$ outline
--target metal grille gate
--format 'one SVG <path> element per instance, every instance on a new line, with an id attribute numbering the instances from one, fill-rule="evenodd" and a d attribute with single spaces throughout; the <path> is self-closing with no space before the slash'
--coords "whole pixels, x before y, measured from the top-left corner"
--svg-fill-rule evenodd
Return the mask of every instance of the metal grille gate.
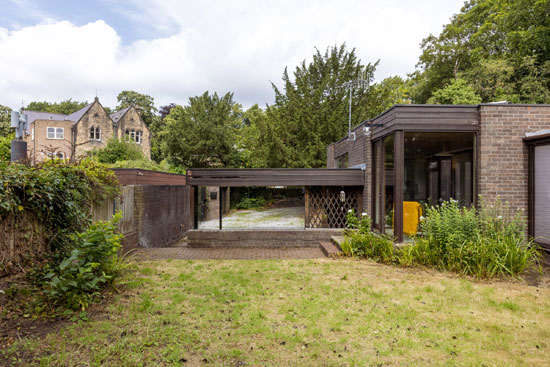
<path id="1" fill-rule="evenodd" d="M 335 187 L 307 187 L 305 197 L 305 228 L 344 228 L 346 225 L 346 218 L 348 210 L 352 209 L 359 215 L 362 211 L 362 188 L 348 187 L 341 188 Z"/>

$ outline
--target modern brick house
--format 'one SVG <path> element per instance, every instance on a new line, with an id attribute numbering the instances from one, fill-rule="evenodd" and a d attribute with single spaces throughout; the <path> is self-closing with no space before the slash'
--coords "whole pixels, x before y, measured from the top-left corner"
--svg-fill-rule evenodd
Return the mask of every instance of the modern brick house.
<path id="1" fill-rule="evenodd" d="M 109 139 L 113 138 L 124 139 L 138 144 L 146 157 L 150 157 L 150 133 L 136 108 L 132 106 L 118 111 L 110 115 L 105 110 L 96 96 L 94 102 L 69 115 L 58 114 L 34 111 L 24 111 L 28 119 L 29 129 L 25 138 L 27 142 L 28 156 L 32 161 L 41 161 L 53 154 L 60 158 L 67 159 L 83 157 L 86 152 L 96 148 L 104 147 Z"/>
<path id="2" fill-rule="evenodd" d="M 527 135 L 550 132 L 550 105 L 482 104 L 475 106 L 419 105 L 397 105 L 371 120 L 365 121 L 353 129 L 350 136 L 327 146 L 327 168 L 345 168 L 360 167 L 365 170 L 365 180 L 362 198 L 363 206 L 373 219 L 374 227 L 382 233 L 390 233 L 400 242 L 407 239 L 407 234 L 414 234 L 415 211 L 419 203 L 453 199 L 459 200 L 463 205 L 475 204 L 480 196 L 487 202 L 494 202 L 497 198 L 508 203 L 512 209 L 529 212 L 529 233 L 542 244 L 550 246 L 550 212 L 544 209 L 550 207 L 549 183 L 540 177 L 550 177 L 550 151 L 549 147 L 531 149 L 539 154 L 529 158 L 528 144 L 532 144 L 533 137 L 524 142 Z M 529 177 L 538 177 L 537 190 Z"/>

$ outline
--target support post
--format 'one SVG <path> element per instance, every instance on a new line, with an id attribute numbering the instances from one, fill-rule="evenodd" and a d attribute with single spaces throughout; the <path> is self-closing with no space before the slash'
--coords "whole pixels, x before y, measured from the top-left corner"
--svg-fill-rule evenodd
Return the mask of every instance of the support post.
<path id="1" fill-rule="evenodd" d="M 223 210 L 223 205 L 224 197 L 223 192 L 224 194 L 224 188 L 220 187 L 218 188 L 219 194 L 219 230 L 222 230 L 222 226 Z"/>
<path id="2" fill-rule="evenodd" d="M 199 195 L 200 187 L 198 186 L 192 186 L 193 190 L 193 217 L 193 227 L 194 229 L 198 229 L 198 209 Z"/>
<path id="3" fill-rule="evenodd" d="M 394 208 L 395 206 L 394 215 L 394 234 L 398 243 L 403 242 L 403 220 L 404 178 L 404 132 L 400 130 L 395 132 L 394 139 Z"/>
<path id="4" fill-rule="evenodd" d="M 304 199 L 305 205 L 305 213 L 304 218 L 305 216 L 304 224 L 304 228 L 308 228 L 309 225 L 310 227 L 310 217 L 309 206 L 310 208 L 309 200 L 310 202 L 309 193 L 309 188 L 307 187 L 305 187 Z"/>

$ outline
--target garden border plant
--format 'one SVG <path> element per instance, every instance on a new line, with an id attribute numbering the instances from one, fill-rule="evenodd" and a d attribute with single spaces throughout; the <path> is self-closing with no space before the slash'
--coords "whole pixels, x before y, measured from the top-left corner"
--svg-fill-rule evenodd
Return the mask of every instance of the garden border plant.
<path id="1" fill-rule="evenodd" d="M 421 234 L 413 239 L 413 243 L 396 247 L 388 237 L 378 235 L 372 231 L 370 218 L 364 212 L 360 221 L 353 212 L 348 213 L 348 227 L 358 229 L 354 231 L 347 231 L 341 247 L 345 255 L 368 258 L 380 262 L 405 266 L 426 266 L 455 272 L 479 278 L 489 278 L 499 276 L 516 276 L 528 268 L 537 266 L 540 272 L 540 250 L 534 242 L 526 237 L 524 213 L 513 211 L 499 199 L 492 206 L 480 200 L 479 210 L 474 207 L 461 207 L 457 201 L 452 199 L 438 205 L 426 207 L 425 217 L 421 218 L 420 230 Z"/>
<path id="2" fill-rule="evenodd" d="M 22 254 L 12 259 L 13 265 L 0 270 L 9 273 L 15 270 L 23 271 L 33 287 L 31 292 L 53 302 L 48 305 L 38 305 L 35 310 L 40 312 L 52 307 L 75 309 L 85 309 L 91 301 L 97 298 L 100 288 L 110 283 L 122 267 L 117 252 L 120 247 L 121 236 L 116 232 L 120 213 L 108 222 L 91 223 L 91 208 L 93 204 L 115 198 L 120 192 L 120 187 L 114 173 L 105 166 L 89 159 L 73 163 L 52 159 L 31 167 L 23 164 L 0 163 L 0 220 L 3 226 L 10 229 L 14 233 L 22 233 L 21 223 L 38 222 L 40 231 L 34 231 L 35 227 L 24 227 L 32 231 L 28 234 L 30 246 L 21 237 L 15 245 Z M 42 244 L 41 251 L 33 251 L 36 243 Z M 8 253 L 6 248 L 0 248 L 1 252 Z M 29 294 L 28 290 L 22 293 Z"/>

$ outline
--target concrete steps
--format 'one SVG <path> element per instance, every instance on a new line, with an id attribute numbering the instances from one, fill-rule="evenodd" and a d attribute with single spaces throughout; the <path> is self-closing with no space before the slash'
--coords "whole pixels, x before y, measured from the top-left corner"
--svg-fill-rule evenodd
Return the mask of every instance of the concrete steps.
<path id="1" fill-rule="evenodd" d="M 344 236 L 338 235 L 334 235 L 330 237 L 330 241 L 320 241 L 319 246 L 322 252 L 328 257 L 337 257 L 342 252 L 341 249 L 340 245 L 344 239 Z"/>

